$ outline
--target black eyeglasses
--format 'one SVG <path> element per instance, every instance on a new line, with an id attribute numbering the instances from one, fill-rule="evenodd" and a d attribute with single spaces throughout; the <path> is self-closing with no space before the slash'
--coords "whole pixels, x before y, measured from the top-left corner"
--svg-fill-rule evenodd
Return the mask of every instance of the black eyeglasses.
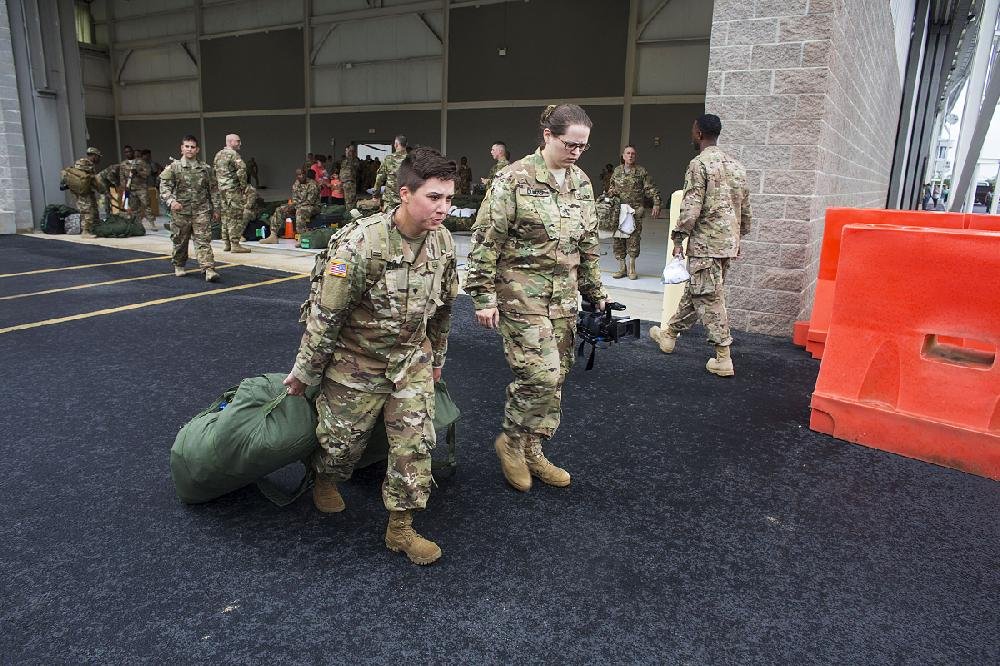
<path id="1" fill-rule="evenodd" d="M 587 151 L 590 147 L 590 143 L 585 143 L 569 142 L 564 140 L 559 137 L 556 137 L 564 146 L 568 151 L 578 150 L 582 153 Z"/>

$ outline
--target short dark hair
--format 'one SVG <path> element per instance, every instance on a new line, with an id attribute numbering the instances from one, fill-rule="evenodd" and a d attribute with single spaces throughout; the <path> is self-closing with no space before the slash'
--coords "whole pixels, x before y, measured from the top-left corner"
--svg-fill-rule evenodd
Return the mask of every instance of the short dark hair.
<path id="1" fill-rule="evenodd" d="M 543 136 L 546 129 L 556 136 L 564 135 L 570 125 L 582 125 L 591 129 L 592 122 L 588 115 L 580 106 L 573 104 L 548 105 L 541 114 L 539 128 L 539 145 L 544 146 Z"/>
<path id="2" fill-rule="evenodd" d="M 182 139 L 182 144 L 188 141 L 193 142 L 197 147 L 199 144 L 199 142 L 197 138 L 193 135 L 187 134 L 189 135 L 185 135 Z"/>
<path id="3" fill-rule="evenodd" d="M 717 115 L 711 114 L 703 114 L 696 119 L 697 125 L 702 134 L 710 138 L 716 138 L 720 136 L 722 128 L 721 120 Z"/>
<path id="4" fill-rule="evenodd" d="M 310 179 L 315 180 L 316 176 L 315 172 L 311 167 L 311 165 L 304 165 L 301 169 L 308 180 Z"/>
<path id="5" fill-rule="evenodd" d="M 401 147 L 407 147 L 408 143 L 407 137 L 401 134 L 394 137 L 394 142 L 398 143 Z"/>
<path id="6" fill-rule="evenodd" d="M 407 187 L 411 192 L 420 188 L 428 179 L 435 178 L 442 180 L 457 182 L 458 178 L 457 165 L 453 160 L 449 160 L 434 149 L 427 147 L 419 147 L 412 150 L 402 162 L 397 173 L 397 188 Z"/>

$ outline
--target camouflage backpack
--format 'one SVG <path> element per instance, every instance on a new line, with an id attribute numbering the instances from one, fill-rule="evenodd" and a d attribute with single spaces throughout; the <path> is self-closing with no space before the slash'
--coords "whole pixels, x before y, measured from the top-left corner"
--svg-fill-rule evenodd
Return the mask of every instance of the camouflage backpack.
<path id="1" fill-rule="evenodd" d="M 83 196 L 88 194 L 93 190 L 94 184 L 93 175 L 78 167 L 72 166 L 62 169 L 60 174 L 63 181 L 71 192 L 78 196 Z"/>

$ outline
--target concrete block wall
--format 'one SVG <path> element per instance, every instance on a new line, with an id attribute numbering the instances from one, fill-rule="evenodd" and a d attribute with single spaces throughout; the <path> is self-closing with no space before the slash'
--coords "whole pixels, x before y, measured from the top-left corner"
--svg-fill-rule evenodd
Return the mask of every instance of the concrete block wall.
<path id="1" fill-rule="evenodd" d="M 859 0 L 716 0 L 711 40 L 706 110 L 721 117 L 724 129 L 719 145 L 742 161 L 749 173 L 754 226 L 729 277 L 728 294 L 732 324 L 739 329 L 788 336 L 795 320 L 807 316 L 812 304 L 825 209 L 829 206 L 881 207 L 885 204 L 901 93 L 889 4 Z"/>
<path id="2" fill-rule="evenodd" d="M 13 50 L 6 2 L 0 2 L 0 234 L 30 231 L 33 225 L 32 219 L 26 155 L 15 74 Z"/>

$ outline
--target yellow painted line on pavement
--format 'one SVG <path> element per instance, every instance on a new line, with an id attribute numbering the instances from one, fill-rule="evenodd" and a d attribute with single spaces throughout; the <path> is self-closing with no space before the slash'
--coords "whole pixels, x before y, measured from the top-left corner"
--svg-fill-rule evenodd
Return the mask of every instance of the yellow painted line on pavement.
<path id="1" fill-rule="evenodd" d="M 112 262 L 79 265 L 54 268 L 40 269 L 17 273 L 0 274 L 0 278 L 12 277 L 62 271 L 85 269 L 90 268 L 113 265 L 117 265 L 133 263 L 156 260 L 170 259 L 171 255 L 160 255 L 151 257 L 116 261 Z"/>
<path id="2" fill-rule="evenodd" d="M 219 294 L 300 279 L 308 278 L 310 274 L 295 274 L 295 275 L 246 284 L 200 292 L 186 294 L 137 303 L 85 313 L 12 326 L 0 329 L 1 334 L 84 319 L 138 309 L 178 301 Z"/>
<path id="3" fill-rule="evenodd" d="M 174 271 L 167 273 L 161 273 L 129 278 L 125 278 L 101 282 L 51 289 L 35 292 L 17 294 L 0 297 L 0 301 L 9 300 L 33 296 L 44 295 L 88 288 L 111 285 L 163 277 L 175 277 Z M 216 270 L 231 267 L 238 264 L 225 264 L 216 266 Z"/>

